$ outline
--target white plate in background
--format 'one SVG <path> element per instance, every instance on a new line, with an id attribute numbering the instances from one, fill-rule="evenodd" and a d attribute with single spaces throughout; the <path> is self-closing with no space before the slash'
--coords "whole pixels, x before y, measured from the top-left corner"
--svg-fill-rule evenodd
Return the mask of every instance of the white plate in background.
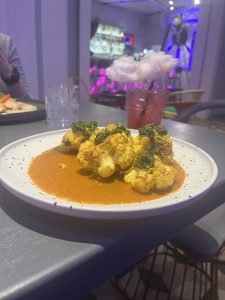
<path id="1" fill-rule="evenodd" d="M 21 101 L 27 104 L 29 104 L 35 106 L 36 108 L 35 110 L 27 111 L 21 111 L 6 113 L 1 113 L 0 116 L 0 125 L 17 124 L 22 123 L 33 122 L 39 120 L 45 119 L 46 115 L 46 112 L 44 102 L 42 102 L 38 100 L 19 100 L 17 101 Z"/>

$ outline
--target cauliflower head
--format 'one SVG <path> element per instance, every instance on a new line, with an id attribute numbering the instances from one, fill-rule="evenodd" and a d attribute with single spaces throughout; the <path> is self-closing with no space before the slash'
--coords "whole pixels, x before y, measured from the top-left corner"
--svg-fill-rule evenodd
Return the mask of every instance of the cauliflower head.
<path id="1" fill-rule="evenodd" d="M 71 153 L 72 154 L 77 152 L 81 144 L 81 143 L 85 141 L 85 136 L 80 132 L 79 132 L 76 134 L 73 133 L 72 130 L 69 130 L 69 131 L 65 133 L 60 144 L 60 149 L 63 153 L 67 153 L 67 154 Z"/>
<path id="2" fill-rule="evenodd" d="M 158 155 L 163 161 L 164 162 L 169 164 L 173 161 L 173 157 L 172 140 L 167 131 L 165 127 L 161 126 L 155 126 L 151 124 L 148 124 L 143 127 L 138 129 L 140 135 L 136 138 L 140 140 L 142 147 L 141 145 L 142 151 L 150 151 L 148 150 L 154 151 L 154 153 Z"/>
<path id="3" fill-rule="evenodd" d="M 132 138 L 130 134 L 122 124 L 118 123 L 119 124 L 108 124 L 105 129 L 100 129 L 90 136 L 89 140 L 85 142 L 80 146 L 77 158 L 82 167 L 86 169 L 91 170 L 95 173 L 99 174 L 102 177 L 109 177 L 117 171 L 124 170 L 128 168 L 132 165 L 134 158 L 134 154 L 133 147 Z"/>
<path id="4" fill-rule="evenodd" d="M 91 141 L 89 140 L 80 145 L 79 152 L 78 151 L 77 157 L 78 163 L 85 169 L 91 171 L 96 174 L 98 174 L 102 177 L 108 177 L 112 175 L 115 171 L 115 165 L 113 161 L 111 156 L 109 155 L 107 151 L 105 151 L 99 147 L 98 147 Z"/>
<path id="5" fill-rule="evenodd" d="M 67 132 L 65 134 L 63 137 L 59 147 L 62 152 L 65 153 L 70 154 L 77 153 L 81 144 L 90 137 L 91 134 L 96 130 L 97 130 L 97 122 L 93 121 L 80 121 L 72 123 L 71 129 Z"/>
<path id="6" fill-rule="evenodd" d="M 156 155 L 151 152 L 145 152 L 137 155 L 133 165 L 131 169 L 126 173 L 124 177 L 124 181 L 132 186 L 133 189 L 139 192 L 146 193 L 153 189 L 159 190 L 163 190 L 168 188 L 172 186 L 174 182 L 176 174 L 176 170 L 171 166 L 164 164 L 161 159 Z"/>
<path id="7" fill-rule="evenodd" d="M 172 186 L 174 182 L 176 174 L 176 169 L 172 166 L 165 164 L 158 156 L 155 160 L 154 168 L 153 172 L 154 184 L 154 188 L 157 190 L 163 190 L 168 188 Z"/>

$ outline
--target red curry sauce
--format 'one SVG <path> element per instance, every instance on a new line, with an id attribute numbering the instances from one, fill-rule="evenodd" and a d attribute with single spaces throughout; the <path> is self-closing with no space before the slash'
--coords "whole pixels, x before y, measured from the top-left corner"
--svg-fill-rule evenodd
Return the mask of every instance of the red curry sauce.
<path id="1" fill-rule="evenodd" d="M 42 190 L 48 193 L 70 201 L 88 204 L 121 204 L 147 201 L 162 197 L 179 189 L 182 185 L 185 177 L 185 173 L 183 169 L 179 164 L 175 162 L 174 165 L 177 171 L 176 179 L 172 187 L 165 191 L 152 192 L 145 194 L 143 194 L 133 190 L 130 185 L 125 183 L 118 175 L 108 179 L 100 179 L 96 176 L 81 169 L 77 162 L 76 157 L 72 155 L 67 155 L 55 149 L 52 149 L 44 152 L 32 160 L 29 169 L 29 174 L 34 183 Z"/>

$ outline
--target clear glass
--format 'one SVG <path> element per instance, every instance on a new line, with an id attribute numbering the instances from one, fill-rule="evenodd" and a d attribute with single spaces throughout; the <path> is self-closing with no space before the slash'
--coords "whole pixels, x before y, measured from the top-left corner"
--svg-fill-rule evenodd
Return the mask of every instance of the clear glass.
<path id="1" fill-rule="evenodd" d="M 68 85 L 62 83 L 58 85 L 47 85 L 45 88 L 45 98 L 46 116 L 46 120 L 47 124 L 54 128 L 69 128 L 73 122 L 79 121 L 79 85 Z"/>

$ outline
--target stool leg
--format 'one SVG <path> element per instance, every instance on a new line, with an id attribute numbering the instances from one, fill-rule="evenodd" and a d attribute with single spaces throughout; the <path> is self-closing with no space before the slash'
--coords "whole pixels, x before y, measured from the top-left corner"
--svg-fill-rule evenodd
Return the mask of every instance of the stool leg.
<path id="1" fill-rule="evenodd" d="M 213 262 L 210 265 L 211 276 L 210 293 L 210 298 L 211 300 L 215 300 L 219 299 L 218 290 L 218 264 Z"/>

